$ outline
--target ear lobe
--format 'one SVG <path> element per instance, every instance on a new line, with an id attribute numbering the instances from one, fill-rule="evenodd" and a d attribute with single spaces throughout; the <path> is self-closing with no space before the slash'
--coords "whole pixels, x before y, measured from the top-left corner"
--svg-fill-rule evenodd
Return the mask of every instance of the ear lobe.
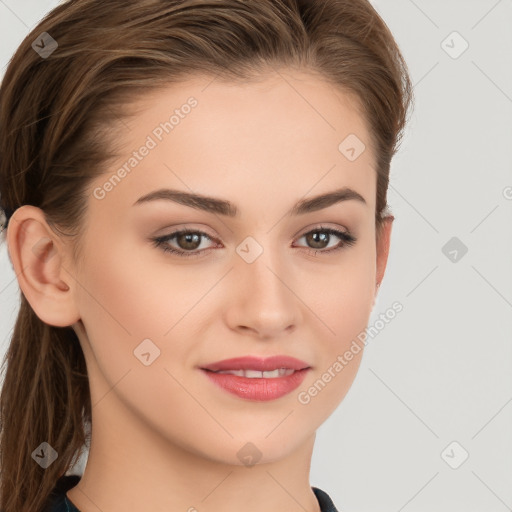
<path id="1" fill-rule="evenodd" d="M 72 286 L 68 284 L 68 277 L 63 278 L 65 270 L 63 266 L 65 259 L 65 246 L 45 221 L 44 212 L 39 208 L 29 205 L 24 205 L 15 211 L 9 222 L 7 233 L 7 238 L 9 255 L 15 271 L 20 288 L 36 314 L 42 321 L 50 325 L 61 327 L 67 327 L 74 323 L 80 318 L 75 305 Z"/>

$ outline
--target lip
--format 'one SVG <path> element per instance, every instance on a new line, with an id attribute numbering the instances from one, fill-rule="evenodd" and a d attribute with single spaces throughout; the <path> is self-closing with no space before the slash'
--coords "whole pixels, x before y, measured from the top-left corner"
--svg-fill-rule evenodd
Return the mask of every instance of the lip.
<path id="1" fill-rule="evenodd" d="M 268 401 L 277 399 L 289 393 L 298 387 L 302 382 L 311 368 L 306 368 L 294 371 L 291 375 L 273 378 L 252 378 L 242 377 L 230 374 L 217 373 L 206 369 L 201 369 L 201 372 L 205 374 L 210 381 L 228 393 L 235 395 L 243 399 L 255 401 Z"/>
<path id="2" fill-rule="evenodd" d="M 294 357 L 283 355 L 277 355 L 264 358 L 253 356 L 246 356 L 222 360 L 200 367 L 204 370 L 209 370 L 213 372 L 217 371 L 238 370 L 242 369 L 246 370 L 269 371 L 280 368 L 299 370 L 310 368 L 309 364 Z"/>
<path id="3" fill-rule="evenodd" d="M 247 400 L 258 401 L 265 401 L 274 400 L 288 394 L 300 385 L 311 368 L 306 362 L 289 356 L 279 355 L 265 358 L 251 356 L 247 356 L 223 360 L 201 367 L 201 372 L 207 376 L 210 381 L 225 391 Z M 292 369 L 296 371 L 290 375 L 272 378 L 250 378 L 230 374 L 216 373 L 220 371 L 239 370 L 271 371 L 280 368 Z"/>

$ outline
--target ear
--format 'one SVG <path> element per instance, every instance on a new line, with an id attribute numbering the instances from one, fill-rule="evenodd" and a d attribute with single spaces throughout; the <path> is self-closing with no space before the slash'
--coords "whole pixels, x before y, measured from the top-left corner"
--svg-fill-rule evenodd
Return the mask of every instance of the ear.
<path id="1" fill-rule="evenodd" d="M 384 218 L 381 227 L 377 232 L 376 241 L 376 250 L 377 254 L 376 269 L 376 293 L 384 276 L 389 252 L 392 227 L 392 224 L 395 216 L 389 215 Z"/>
<path id="2" fill-rule="evenodd" d="M 65 327 L 72 325 L 80 319 L 78 311 L 75 304 L 73 292 L 74 281 L 69 273 L 64 269 L 63 264 L 66 259 L 66 247 L 60 239 L 46 222 L 44 212 L 39 208 L 29 205 L 24 205 L 17 209 L 9 220 L 7 231 L 7 240 L 9 255 L 20 287 L 25 297 L 39 318 L 44 322 L 52 326 Z"/>

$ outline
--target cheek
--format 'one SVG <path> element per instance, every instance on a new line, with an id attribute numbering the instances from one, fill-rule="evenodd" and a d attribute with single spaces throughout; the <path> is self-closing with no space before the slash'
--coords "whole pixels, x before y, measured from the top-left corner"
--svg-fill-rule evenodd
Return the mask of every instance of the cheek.
<path id="1" fill-rule="evenodd" d="M 300 294 L 314 316 L 316 316 L 323 336 L 329 346 L 338 347 L 350 341 L 349 338 L 366 327 L 373 304 L 375 289 L 376 270 L 375 265 L 375 246 L 370 242 L 349 248 L 339 257 L 335 257 L 327 264 L 317 263 L 314 269 L 301 268 L 300 272 L 313 278 L 303 282 Z"/>
<path id="2" fill-rule="evenodd" d="M 120 388 L 129 401 L 154 412 L 164 404 L 168 407 L 172 402 L 172 396 L 184 392 L 170 374 L 181 383 L 197 360 L 197 355 L 194 350 L 195 329 L 201 328 L 207 315 L 212 313 L 212 304 L 208 290 L 214 286 L 219 276 L 206 272 L 185 271 L 186 267 L 170 263 L 160 255 L 155 259 L 152 248 L 141 250 L 120 239 L 112 239 L 110 243 L 102 245 L 110 250 L 102 253 L 91 252 L 84 267 L 88 270 L 80 279 L 87 289 L 81 289 L 79 299 L 81 316 L 87 332 L 89 353 L 91 381 L 97 382 L 97 396 L 102 396 L 121 379 L 123 383 Z M 168 390 L 169 394 L 153 395 L 153 389 Z"/>
<path id="3" fill-rule="evenodd" d="M 159 411 L 163 424 L 170 424 L 177 404 L 184 409 L 189 405 L 190 397 L 185 396 L 178 382 L 182 382 L 186 373 L 187 354 L 190 349 L 183 331 L 187 324 L 186 313 L 198 299 L 198 286 L 179 282 L 179 269 L 163 266 L 148 265 L 141 256 L 132 251 L 123 250 L 122 241 L 111 243 L 116 249 L 108 253 L 90 254 L 85 268 L 88 272 L 81 277 L 84 287 L 79 294 L 80 310 L 87 334 L 88 369 L 92 392 L 103 407 L 115 407 L 115 395 L 137 416 L 141 415 L 155 419 L 155 411 Z"/>
<path id="4" fill-rule="evenodd" d="M 364 335 L 372 309 L 375 290 L 375 247 L 370 243 L 364 247 L 354 248 L 348 252 L 333 265 L 316 274 L 314 284 L 302 293 L 308 298 L 307 303 L 312 312 L 311 317 L 317 327 L 313 335 L 317 349 L 316 354 L 316 372 L 302 388 L 303 394 L 299 403 L 318 418 L 327 418 L 346 395 L 356 376 L 364 350 Z"/>
<path id="5" fill-rule="evenodd" d="M 86 290 L 80 290 L 80 307 L 91 320 L 90 327 L 97 333 L 117 333 L 117 338 L 130 340 L 131 345 L 146 338 L 161 337 L 171 329 L 184 315 L 202 288 L 186 279 L 178 266 L 166 263 L 164 258 L 153 248 L 149 244 L 141 250 L 140 241 L 134 242 L 128 236 L 124 238 L 113 234 L 103 246 L 107 248 L 102 253 L 90 250 L 87 257 L 86 274 L 81 277 L 85 285 Z"/>
<path id="6" fill-rule="evenodd" d="M 154 339 L 157 346 L 161 345 L 159 338 L 171 327 L 173 319 L 164 312 L 172 310 L 172 305 L 159 294 L 160 289 L 149 279 L 148 266 L 133 250 L 123 245 L 123 241 L 112 237 L 109 242 L 100 246 L 98 241 L 94 245 L 104 247 L 104 251 L 96 251 L 89 249 L 85 266 L 86 272 L 79 278 L 84 286 L 80 287 L 78 299 L 81 317 L 86 329 L 90 348 L 95 364 L 110 383 L 114 383 L 131 368 L 142 366 L 133 351 L 146 339 Z"/>

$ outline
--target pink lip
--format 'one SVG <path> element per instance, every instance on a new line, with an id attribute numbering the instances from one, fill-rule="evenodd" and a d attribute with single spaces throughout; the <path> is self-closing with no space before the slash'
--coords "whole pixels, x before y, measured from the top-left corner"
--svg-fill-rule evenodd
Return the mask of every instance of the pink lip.
<path id="1" fill-rule="evenodd" d="M 310 368 L 306 368 L 301 370 L 296 370 L 292 375 L 274 378 L 249 378 L 228 374 L 216 373 L 209 370 L 201 369 L 202 372 L 215 384 L 226 391 L 245 399 L 256 401 L 267 401 L 279 398 L 289 393 L 298 387 L 303 381 Z"/>
<path id="2" fill-rule="evenodd" d="M 247 356 L 223 360 L 201 367 L 202 369 L 214 371 L 238 370 L 242 369 L 247 370 L 269 371 L 280 368 L 285 368 L 299 370 L 309 368 L 309 365 L 305 362 L 289 356 L 279 355 L 265 358 L 261 358 L 252 356 Z"/>
<path id="3" fill-rule="evenodd" d="M 267 401 L 276 399 L 289 393 L 298 387 L 303 381 L 307 373 L 311 369 L 306 362 L 287 356 L 275 356 L 264 358 L 248 356 L 230 359 L 215 362 L 200 369 L 211 381 L 224 390 L 241 398 L 256 401 Z M 279 368 L 295 369 L 294 373 L 287 376 L 272 378 L 249 378 L 228 374 L 214 373 L 220 371 L 244 369 L 248 370 L 271 371 Z"/>

